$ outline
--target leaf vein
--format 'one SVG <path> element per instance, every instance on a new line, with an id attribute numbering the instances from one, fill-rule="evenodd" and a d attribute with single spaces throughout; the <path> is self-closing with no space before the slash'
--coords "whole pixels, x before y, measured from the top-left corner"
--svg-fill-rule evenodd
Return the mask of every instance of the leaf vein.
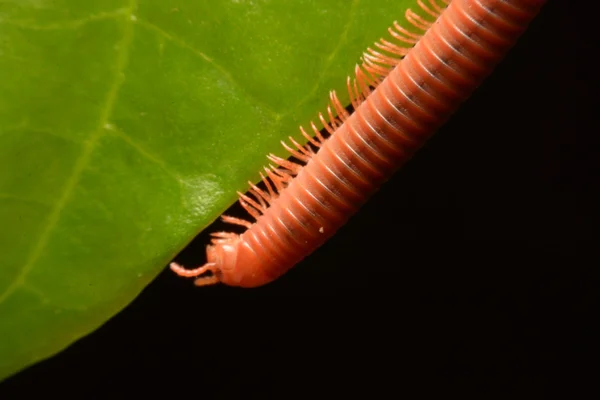
<path id="1" fill-rule="evenodd" d="M 252 94 L 229 73 L 226 68 L 225 68 L 206 54 L 175 35 L 173 35 L 152 23 L 144 20 L 139 19 L 138 22 L 145 27 L 161 35 L 168 40 L 190 51 L 197 56 L 201 58 L 218 70 L 224 78 L 255 103 L 259 104 L 259 106 L 272 115 L 273 119 L 277 120 L 281 119 L 283 115 L 269 105 Z"/>
<path id="2" fill-rule="evenodd" d="M 143 157 L 153 163 L 159 166 L 164 172 L 175 180 L 181 183 L 182 179 L 178 175 L 169 168 L 165 162 L 144 148 L 139 144 L 133 138 L 117 128 L 113 128 L 112 133 L 117 137 L 127 144 Z"/>
<path id="3" fill-rule="evenodd" d="M 97 13 L 80 19 L 68 21 L 62 21 L 58 23 L 54 23 L 45 25 L 38 25 L 32 24 L 28 21 L 10 20 L 0 20 L 0 23 L 14 26 L 22 29 L 26 29 L 40 31 L 62 30 L 77 29 L 91 22 L 105 20 L 116 19 L 127 14 L 128 10 L 127 8 L 122 8 L 114 11 Z"/>
<path id="4" fill-rule="evenodd" d="M 325 61 L 324 65 L 321 69 L 321 72 L 315 82 L 314 86 L 307 93 L 307 95 L 300 99 L 296 105 L 290 108 L 290 111 L 296 109 L 301 106 L 314 96 L 321 84 L 328 69 L 329 69 L 335 58 L 340 51 L 344 43 L 346 43 L 349 31 L 356 18 L 356 11 L 360 0 L 353 0 L 348 16 L 346 25 L 343 30 L 338 41 L 337 45 L 329 55 Z M 287 115 L 286 113 L 282 117 Z"/>
<path id="5" fill-rule="evenodd" d="M 17 125 L 0 128 L 0 137 L 5 136 L 12 134 L 20 134 L 35 133 L 45 135 L 68 142 L 72 143 L 81 144 L 81 141 L 78 141 L 71 137 L 65 136 L 53 131 L 45 129 L 42 129 L 27 125 L 27 124 L 23 122 Z"/>

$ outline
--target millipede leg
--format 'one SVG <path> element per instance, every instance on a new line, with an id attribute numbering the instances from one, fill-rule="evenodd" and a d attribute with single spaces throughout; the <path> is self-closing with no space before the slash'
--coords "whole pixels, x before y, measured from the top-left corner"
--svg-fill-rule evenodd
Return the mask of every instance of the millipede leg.
<path id="1" fill-rule="evenodd" d="M 216 284 L 220 282 L 219 278 L 215 275 L 211 276 L 198 278 L 193 283 L 197 286 L 204 286 Z"/>
<path id="2" fill-rule="evenodd" d="M 236 225 L 242 226 L 248 229 L 252 228 L 252 223 L 248 221 L 238 218 L 225 215 L 222 215 L 221 218 L 223 222 Z"/>

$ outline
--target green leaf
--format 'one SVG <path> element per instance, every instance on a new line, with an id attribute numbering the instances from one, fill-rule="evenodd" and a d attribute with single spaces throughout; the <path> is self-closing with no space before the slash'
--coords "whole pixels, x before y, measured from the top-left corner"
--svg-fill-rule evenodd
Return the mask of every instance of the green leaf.
<path id="1" fill-rule="evenodd" d="M 205 228 L 236 200 L 236 190 L 245 191 L 247 180 L 256 180 L 269 152 L 286 155 L 278 141 L 290 135 L 298 136 L 298 124 L 306 125 L 327 103 L 329 89 L 335 89 L 346 102 L 345 81 L 365 48 L 384 35 L 394 19 L 403 19 L 404 9 L 415 4 L 414 0 L 228 0 L 95 0 L 0 0 L 0 379 L 57 352 L 98 327 L 132 300 L 198 232 Z"/>

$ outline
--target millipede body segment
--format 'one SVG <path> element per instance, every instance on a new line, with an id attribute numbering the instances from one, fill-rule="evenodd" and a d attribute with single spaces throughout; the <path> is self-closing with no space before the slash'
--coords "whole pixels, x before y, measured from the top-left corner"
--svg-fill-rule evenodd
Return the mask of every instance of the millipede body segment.
<path id="1" fill-rule="evenodd" d="M 354 112 L 350 113 L 345 110 L 334 92 L 330 93 L 331 104 L 325 116 L 319 113 L 319 119 L 330 136 L 326 138 L 320 133 L 315 124 L 311 123 L 312 136 L 301 127 L 301 133 L 309 142 L 304 147 L 290 138 L 293 147 L 283 143 L 284 147 L 303 165 L 271 155 L 267 157 L 277 166 L 264 169 L 262 176 L 266 190 L 251 184 L 248 194 L 240 194 L 240 203 L 257 222 L 252 222 L 227 216 L 221 218 L 226 222 L 247 227 L 245 233 L 214 232 L 211 245 L 207 246 L 207 264 L 190 271 L 172 262 L 171 269 L 181 276 L 196 277 L 195 284 L 201 286 L 221 282 L 231 286 L 257 287 L 276 279 L 321 245 L 347 221 L 384 181 L 403 165 L 452 114 L 493 69 L 515 42 L 546 0 L 417 0 L 428 20 L 409 10 L 405 19 L 423 34 L 418 35 L 396 23 L 389 30 L 392 40 L 382 39 L 364 53 L 361 65 L 355 68 L 355 79 L 348 78 L 347 84 Z"/>

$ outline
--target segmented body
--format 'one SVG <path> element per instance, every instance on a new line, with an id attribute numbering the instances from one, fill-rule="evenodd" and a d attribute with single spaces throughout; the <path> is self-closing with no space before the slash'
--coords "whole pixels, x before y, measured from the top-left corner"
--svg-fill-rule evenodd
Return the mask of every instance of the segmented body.
<path id="1" fill-rule="evenodd" d="M 334 110 L 328 109 L 328 120 L 319 113 L 319 119 L 331 136 L 325 140 L 313 123 L 314 138 L 301 129 L 310 144 L 302 146 L 290 138 L 296 149 L 283 145 L 298 159 L 305 162 L 304 166 L 270 155 L 277 167 L 265 168 L 267 177 L 263 176 L 267 191 L 252 185 L 249 195 L 240 194 L 240 203 L 256 219 L 255 223 L 224 216 L 225 221 L 249 228 L 241 235 L 224 232 L 215 233 L 212 244 L 207 247 L 207 264 L 189 271 L 172 262 L 171 268 L 181 276 L 198 277 L 195 282 L 199 286 L 221 282 L 233 286 L 256 287 L 276 279 L 321 245 L 343 225 L 375 191 L 386 180 L 412 156 L 474 90 L 504 56 L 537 13 L 546 0 L 454 0 L 444 9 L 434 0 L 417 0 L 418 5 L 434 19 L 429 21 L 408 10 L 406 20 L 426 33 L 420 37 L 395 23 L 390 32 L 399 45 L 383 39 L 377 43 L 378 51 L 367 49 L 362 66 L 356 66 L 356 79 L 347 81 L 354 111 L 351 115 L 342 107 L 335 93 L 331 92 L 331 104 Z M 316 155 L 311 148 L 318 148 Z"/>

